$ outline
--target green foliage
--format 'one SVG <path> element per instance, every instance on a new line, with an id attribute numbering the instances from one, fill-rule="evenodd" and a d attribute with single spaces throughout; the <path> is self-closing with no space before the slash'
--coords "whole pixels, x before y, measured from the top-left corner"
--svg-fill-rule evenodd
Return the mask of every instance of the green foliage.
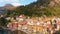
<path id="1" fill-rule="evenodd" d="M 4 17 L 1 17 L 0 20 L 0 25 L 2 26 L 6 26 L 8 22 Z"/>
<path id="2" fill-rule="evenodd" d="M 58 31 L 57 31 L 54 33 L 52 34 L 60 34 L 60 30 Z"/>
<path id="3" fill-rule="evenodd" d="M 12 12 L 16 14 L 16 15 L 25 14 L 27 16 L 44 16 L 42 15 L 51 16 L 56 16 L 60 14 L 59 10 L 60 12 L 60 8 L 58 7 L 49 7 L 41 8 L 37 9 L 39 8 L 35 8 L 28 6 L 30 7 L 24 6 L 23 7 L 19 7 Z"/>
<path id="4" fill-rule="evenodd" d="M 37 0 L 38 4 L 39 2 L 41 6 L 48 6 L 48 4 L 49 4 L 51 0 Z"/>
<path id="5" fill-rule="evenodd" d="M 52 7 L 47 5 L 49 4 L 51 0 L 37 0 L 37 2 L 34 2 L 28 5 L 24 6 L 20 6 L 10 12 L 7 12 L 7 15 L 13 16 L 13 17 L 17 15 L 24 14 L 27 16 L 39 16 L 39 17 L 44 15 L 49 16 L 59 16 L 60 14 L 59 10 L 60 12 L 60 6 L 57 5 L 56 7 Z"/>

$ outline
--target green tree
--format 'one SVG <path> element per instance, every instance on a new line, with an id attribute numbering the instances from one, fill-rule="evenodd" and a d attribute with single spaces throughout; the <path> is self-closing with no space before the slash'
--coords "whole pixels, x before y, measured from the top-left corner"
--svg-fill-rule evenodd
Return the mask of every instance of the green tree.
<path id="1" fill-rule="evenodd" d="M 6 26 L 8 22 L 5 18 L 6 17 L 1 17 L 0 20 L 0 25 L 2 26 Z"/>
<path id="2" fill-rule="evenodd" d="M 38 3 L 42 6 L 48 6 L 48 4 L 49 4 L 51 0 L 37 0 Z"/>

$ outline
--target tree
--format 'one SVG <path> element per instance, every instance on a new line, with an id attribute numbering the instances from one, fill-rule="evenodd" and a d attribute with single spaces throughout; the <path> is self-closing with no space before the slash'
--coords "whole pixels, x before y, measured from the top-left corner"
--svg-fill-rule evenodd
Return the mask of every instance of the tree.
<path id="1" fill-rule="evenodd" d="M 8 22 L 5 18 L 6 17 L 1 17 L 0 20 L 0 25 L 2 26 L 6 26 Z"/>
<path id="2" fill-rule="evenodd" d="M 48 3 L 49 5 L 51 0 L 37 0 L 37 4 L 38 3 L 42 6 L 48 6 Z"/>
<path id="3" fill-rule="evenodd" d="M 57 16 L 58 15 L 59 17 L 60 13 L 59 10 L 60 12 L 60 6 L 56 7 L 58 6 L 54 7 L 48 6 L 52 0 L 37 0 L 37 1 L 25 6 L 20 6 L 13 10 L 11 14 L 14 16 L 17 15 L 23 14 L 27 16 L 39 16 L 39 17 L 44 15 L 49 16 Z M 42 7 L 42 8 L 41 9 L 41 7 Z"/>
<path id="4" fill-rule="evenodd" d="M 53 33 L 54 34 L 60 34 L 60 30 Z"/>

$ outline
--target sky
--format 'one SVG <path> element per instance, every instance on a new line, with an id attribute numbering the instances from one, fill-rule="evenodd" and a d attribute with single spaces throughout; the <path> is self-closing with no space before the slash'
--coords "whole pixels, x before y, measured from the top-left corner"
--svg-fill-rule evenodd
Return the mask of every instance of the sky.
<path id="1" fill-rule="evenodd" d="M 6 4 L 11 4 L 15 6 L 26 5 L 27 5 L 31 3 L 36 1 L 38 0 L 0 0 L 0 6 L 4 6 Z"/>

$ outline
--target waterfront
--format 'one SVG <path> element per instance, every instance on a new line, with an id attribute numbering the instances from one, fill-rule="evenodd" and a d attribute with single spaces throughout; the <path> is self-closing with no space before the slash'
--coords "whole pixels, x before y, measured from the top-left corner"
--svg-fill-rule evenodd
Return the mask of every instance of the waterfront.
<path id="1" fill-rule="evenodd" d="M 13 31 L 5 28 L 5 29 L 0 27 L 0 34 L 28 34 L 20 30 L 15 30 Z"/>

